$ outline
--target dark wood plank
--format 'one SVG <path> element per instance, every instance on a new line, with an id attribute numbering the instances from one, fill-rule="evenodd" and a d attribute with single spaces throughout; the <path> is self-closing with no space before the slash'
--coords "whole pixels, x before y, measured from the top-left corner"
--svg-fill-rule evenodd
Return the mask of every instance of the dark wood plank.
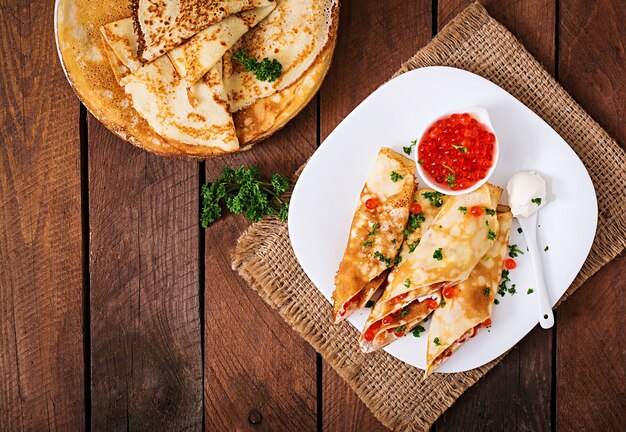
<path id="1" fill-rule="evenodd" d="M 547 331 L 537 327 L 528 335 L 491 371 L 478 383 L 464 394 L 459 399 L 436 423 L 437 431 L 456 430 L 470 431 L 475 430 L 551 430 L 552 359 L 553 330 Z M 499 1 L 491 0 L 482 2 L 490 14 L 502 23 L 525 44 L 529 51 L 539 59 L 549 71 L 554 72 L 555 56 L 555 2 L 546 0 L 520 1 Z M 450 0 L 439 0 L 439 24 L 440 28 L 471 2 L 470 1 Z"/>
<path id="2" fill-rule="evenodd" d="M 67 83 L 57 60 L 53 28 L 53 1 L 22 2 L 0 0 L 0 75 L 2 79 L 0 92 L 0 430 L 80 430 L 84 428 L 84 381 L 82 327 L 81 235 L 79 104 Z"/>
<path id="3" fill-rule="evenodd" d="M 178 161 L 156 157 L 116 138 L 98 122 L 89 117 L 89 189 L 91 308 L 91 354 L 92 426 L 94 430 L 200 430 L 202 426 L 202 361 L 199 304 L 199 288 L 198 163 Z"/>
<path id="4" fill-rule="evenodd" d="M 602 269 L 560 307 L 557 317 L 557 389 L 556 423 L 560 430 L 622 430 L 626 421 L 626 371 L 624 367 L 624 349 L 626 338 L 623 330 L 626 325 L 626 300 L 623 295 L 625 286 L 626 256 L 622 256 Z M 625 29 L 626 12 L 623 2 L 605 0 L 594 2 L 574 1 L 560 2 L 559 45 L 559 75 L 561 83 L 584 108 L 613 136 L 624 146 L 626 142 L 626 86 L 622 77 L 626 68 Z"/>
<path id="5" fill-rule="evenodd" d="M 217 221 L 207 229 L 205 253 L 205 304 L 205 425 L 207 430 L 225 431 L 236 430 L 315 430 L 317 422 L 316 407 L 316 366 L 315 351 L 296 333 L 231 269 L 231 255 L 237 239 L 250 223 L 241 216 L 229 215 Z M 273 137 L 255 146 L 251 151 L 206 161 L 206 174 L 208 182 L 220 175 L 223 166 L 258 165 L 266 177 L 275 172 L 291 175 L 313 153 L 317 144 L 317 98 L 304 111 Z"/>
<path id="6" fill-rule="evenodd" d="M 394 73 L 402 63 L 430 40 L 432 35 L 432 14 L 430 2 L 408 2 L 402 1 L 362 2 L 343 0 L 340 21 L 338 46 L 329 75 L 321 90 L 320 128 L 322 141 L 350 111 Z M 385 430 L 384 426 L 380 423 L 328 363 L 324 362 L 322 375 L 323 379 L 323 429 L 330 431 L 363 430 L 368 431 Z"/>

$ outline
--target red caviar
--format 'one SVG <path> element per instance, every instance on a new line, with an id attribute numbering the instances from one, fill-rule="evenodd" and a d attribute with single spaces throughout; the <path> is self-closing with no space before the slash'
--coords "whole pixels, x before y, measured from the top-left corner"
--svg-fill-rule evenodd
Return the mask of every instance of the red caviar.
<path id="1" fill-rule="evenodd" d="M 432 180 L 453 190 L 462 190 L 470 187 L 486 177 L 487 173 L 493 164 L 496 143 L 495 136 L 487 127 L 479 122 L 468 113 L 454 114 L 435 121 L 426 131 L 418 144 L 418 158 L 422 167 Z"/>
<path id="2" fill-rule="evenodd" d="M 366 208 L 371 210 L 374 209 L 379 206 L 380 202 L 378 198 L 371 198 L 367 200 L 366 200 L 365 204 Z"/>
<path id="3" fill-rule="evenodd" d="M 509 270 L 516 268 L 516 262 L 515 260 L 511 258 L 507 258 L 504 263 L 505 268 Z"/>

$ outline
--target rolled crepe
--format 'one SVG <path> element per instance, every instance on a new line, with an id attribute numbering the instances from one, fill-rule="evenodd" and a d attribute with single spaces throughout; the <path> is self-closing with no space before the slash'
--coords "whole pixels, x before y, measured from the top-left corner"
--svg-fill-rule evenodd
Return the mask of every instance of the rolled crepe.
<path id="1" fill-rule="evenodd" d="M 446 197 L 441 194 L 428 190 L 419 191 L 418 201 L 422 206 L 423 219 L 419 244 L 413 246 L 413 252 L 401 256 L 400 264 L 389 274 L 383 294 L 374 307 L 367 321 L 360 339 L 360 347 L 365 353 L 381 348 L 409 331 L 422 321 L 440 302 L 442 288 L 455 285 L 467 278 L 480 259 L 494 243 L 498 226 L 495 211 L 502 189 L 490 184 L 486 184 L 475 191 L 462 195 Z M 473 216 L 470 210 L 474 205 L 483 209 L 481 216 Z"/>
<path id="2" fill-rule="evenodd" d="M 468 279 L 457 285 L 457 291 L 453 298 L 445 299 L 446 305 L 442 308 L 437 308 L 433 314 L 427 346 L 427 367 L 425 373 L 425 378 L 429 375 L 449 357 L 468 339 L 473 337 L 479 329 L 490 325 L 490 319 L 492 312 L 494 298 L 497 292 L 508 247 L 508 242 L 512 216 L 510 211 L 496 214 L 499 221 L 499 227 L 496 241 L 474 268 Z"/>
<path id="3" fill-rule="evenodd" d="M 387 148 L 382 148 L 378 156 L 362 190 L 352 222 L 347 246 L 335 278 L 335 289 L 333 293 L 333 321 L 336 323 L 346 318 L 355 310 L 365 305 L 384 280 L 384 273 L 394 265 L 394 260 L 404 239 L 403 231 L 409 216 L 409 208 L 415 189 L 415 165 L 413 161 Z M 369 199 L 378 200 L 378 205 L 374 208 L 368 209 L 365 204 Z"/>
<path id="4" fill-rule="evenodd" d="M 273 3 L 269 6 L 258 8 L 232 15 L 221 21 L 203 30 L 181 45 L 171 50 L 167 54 L 179 74 L 190 84 L 197 82 L 206 74 L 241 37 L 264 18 L 275 8 L 277 4 Z"/>

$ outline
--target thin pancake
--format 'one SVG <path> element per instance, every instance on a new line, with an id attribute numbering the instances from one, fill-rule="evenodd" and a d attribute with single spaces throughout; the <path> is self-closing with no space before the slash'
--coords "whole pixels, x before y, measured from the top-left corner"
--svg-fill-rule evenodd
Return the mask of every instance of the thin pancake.
<path id="1" fill-rule="evenodd" d="M 393 261 L 402 243 L 404 236 L 403 232 L 409 213 L 408 207 L 411 201 L 415 188 L 415 164 L 409 159 L 387 148 L 382 148 L 375 161 L 360 196 L 351 226 L 347 247 L 335 278 L 335 290 L 333 294 L 333 321 L 336 323 L 346 318 L 355 310 L 357 306 L 367 300 L 360 296 L 362 290 L 388 268 L 393 267 Z M 366 201 L 371 198 L 380 200 L 378 206 L 372 209 L 366 208 Z M 395 173 L 398 177 L 391 174 Z"/>
<path id="2" fill-rule="evenodd" d="M 241 37 L 270 13 L 275 7 L 275 2 L 269 6 L 258 8 L 232 15 L 217 23 L 203 30 L 181 45 L 173 49 L 167 53 L 178 73 L 190 84 L 197 82 L 212 67 L 223 57 L 224 53 L 234 45 Z"/>
<path id="3" fill-rule="evenodd" d="M 370 314 L 359 339 L 359 344 L 363 352 L 372 352 L 387 345 L 411 330 L 418 324 L 431 312 L 428 308 L 425 301 L 419 301 L 414 299 L 410 302 L 402 303 L 402 306 L 395 304 L 388 303 L 376 305 Z M 413 201 L 421 205 L 423 211 L 418 215 L 410 216 L 407 226 L 408 234 L 405 238 L 400 251 L 401 262 L 408 261 L 421 241 L 421 238 L 442 208 L 432 206 L 424 194 L 436 192 L 428 188 L 420 188 L 414 194 Z M 397 311 L 395 316 L 386 324 L 381 323 L 382 318 Z M 438 291 L 428 297 L 434 299 L 439 303 L 440 297 Z M 441 199 L 443 204 L 448 200 L 448 196 L 442 194 Z M 370 337 L 365 337 L 368 332 Z M 404 315 L 400 312 L 404 309 Z M 397 267 L 392 271 L 397 271 Z"/>
<path id="4" fill-rule="evenodd" d="M 500 282 L 503 265 L 508 249 L 508 243 L 512 214 L 508 211 L 504 213 L 498 213 L 499 229 L 497 240 L 475 267 L 467 280 L 459 284 L 457 293 L 452 299 L 446 299 L 446 307 L 435 310 L 429 332 L 429 338 L 427 346 L 427 366 L 425 378 L 459 348 L 467 339 L 472 337 L 485 321 L 491 317 L 494 299 Z"/>
<path id="5" fill-rule="evenodd" d="M 137 53 L 137 38 L 134 32 L 132 20 L 130 17 L 104 25 L 100 28 L 108 57 L 117 80 L 120 84 L 124 77 L 140 68 L 142 65 Z"/>
<path id="6" fill-rule="evenodd" d="M 133 13 L 133 20 L 138 36 L 138 47 L 139 57 L 144 61 L 149 62 L 166 53 L 197 33 L 235 13 L 272 4 L 275 0 L 131 0 L 131 6 Z"/>
<path id="7" fill-rule="evenodd" d="M 279 0 L 276 8 L 258 25 L 240 39 L 224 58 L 224 80 L 233 113 L 251 104 L 258 99 L 269 96 L 293 84 L 312 64 L 329 41 L 333 24 L 333 15 L 336 10 L 337 0 Z M 274 82 L 258 81 L 251 72 L 246 72 L 242 65 L 231 59 L 232 55 L 240 49 L 245 49 L 251 57 L 261 60 L 265 58 L 278 60 L 282 66 L 282 75 Z"/>
<path id="8" fill-rule="evenodd" d="M 205 147 L 210 153 L 218 150 L 229 152 L 237 150 L 239 146 L 231 115 L 228 111 L 226 97 L 221 77 L 221 63 L 213 67 L 201 80 L 188 89 L 186 83 L 176 72 L 168 57 L 162 56 L 142 67 L 124 79 L 125 92 L 131 96 L 134 107 L 156 132 L 170 143 L 200 150 Z"/>

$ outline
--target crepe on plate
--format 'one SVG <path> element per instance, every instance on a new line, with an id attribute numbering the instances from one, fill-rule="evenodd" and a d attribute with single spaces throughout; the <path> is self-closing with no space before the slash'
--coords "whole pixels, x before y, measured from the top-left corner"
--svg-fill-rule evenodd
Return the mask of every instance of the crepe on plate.
<path id="1" fill-rule="evenodd" d="M 421 192 L 422 197 L 430 201 L 423 208 L 440 207 L 439 211 L 430 223 L 413 251 L 389 274 L 386 287 L 367 320 L 360 342 L 363 351 L 368 352 L 378 349 L 408 332 L 427 316 L 440 302 L 441 290 L 448 286 L 454 286 L 467 278 L 480 259 L 493 244 L 498 227 L 495 211 L 502 189 L 488 183 L 475 190 L 463 195 L 450 196 L 444 203 L 442 194 L 434 192 Z M 474 205 L 486 210 L 479 216 L 474 216 L 468 211 Z"/>
<path id="2" fill-rule="evenodd" d="M 415 162 L 387 148 L 382 148 L 379 152 L 360 195 L 352 222 L 346 249 L 335 278 L 335 289 L 333 293 L 333 322 L 337 323 L 346 318 L 354 311 L 364 306 L 373 293 L 384 280 L 384 273 L 394 265 L 394 259 L 404 239 L 403 231 L 409 216 L 409 208 L 415 188 Z M 365 204 L 369 201 L 369 208 Z"/>
<path id="3" fill-rule="evenodd" d="M 138 49 L 139 57 L 145 62 L 149 62 L 165 54 L 199 32 L 232 14 L 251 9 L 271 5 L 275 0 L 131 0 L 132 17 L 138 36 Z"/>
<path id="4" fill-rule="evenodd" d="M 71 85 L 90 112 L 108 128 L 124 140 L 153 153 L 171 157 L 204 158 L 222 154 L 227 150 L 209 145 L 185 145 L 169 141 L 155 132 L 145 119 L 132 108 L 130 99 L 118 82 L 131 70 L 116 56 L 110 56 L 111 52 L 102 42 L 101 27 L 129 17 L 128 3 L 122 2 L 112 2 L 105 0 L 58 0 L 56 11 L 57 39 L 62 64 Z M 240 150 L 248 150 L 252 145 L 268 137 L 281 128 L 307 104 L 319 88 L 331 62 L 336 39 L 339 7 L 337 0 L 311 0 L 317 5 L 329 11 L 330 23 L 325 27 L 328 34 L 323 35 L 325 43 L 313 58 L 309 66 L 291 83 L 269 95 L 253 100 L 251 104 L 232 114 Z M 292 0 L 283 0 L 279 2 L 250 3 L 251 8 L 257 5 L 290 2 L 301 10 L 307 9 L 303 4 Z M 305 40 L 304 44 L 295 50 L 301 49 L 304 58 L 310 58 L 310 43 Z M 315 22 L 319 17 L 303 16 L 302 28 L 307 29 L 311 27 L 308 21 Z M 133 38 L 132 43 L 136 48 L 139 42 L 134 32 L 130 32 Z M 179 4 L 179 0 L 164 0 L 164 4 Z M 143 60 L 136 56 L 136 61 L 143 65 Z M 229 46 L 231 41 L 224 39 Z M 112 74 L 111 64 L 115 65 Z M 253 27 L 248 33 L 255 32 Z"/>
<path id="5" fill-rule="evenodd" d="M 508 249 L 508 242 L 512 216 L 507 207 L 504 212 L 497 212 L 499 227 L 496 241 L 475 267 L 467 280 L 460 283 L 454 296 L 446 301 L 446 307 L 435 309 L 429 331 L 425 377 L 429 375 L 449 357 L 468 339 L 474 337 L 479 329 L 490 325 L 494 298 L 497 292 L 505 259 Z"/>

